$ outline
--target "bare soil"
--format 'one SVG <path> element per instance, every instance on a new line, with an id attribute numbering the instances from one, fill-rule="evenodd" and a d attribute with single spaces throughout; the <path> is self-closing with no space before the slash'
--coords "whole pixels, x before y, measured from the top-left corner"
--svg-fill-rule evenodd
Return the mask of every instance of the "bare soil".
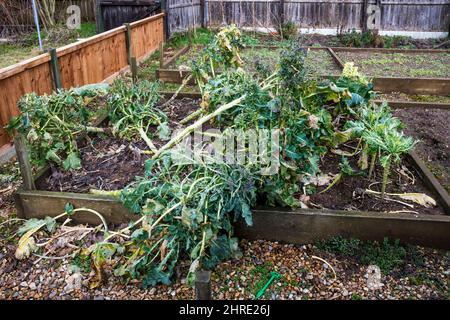
<path id="1" fill-rule="evenodd" d="M 37 185 L 38 189 L 51 191 L 85 193 L 91 189 L 95 189 L 108 191 L 119 190 L 125 187 L 134 180 L 135 176 L 143 176 L 145 161 L 150 157 L 142 151 L 148 150 L 146 144 L 142 141 L 128 141 L 116 137 L 108 136 L 100 136 L 96 135 L 87 137 L 78 142 L 82 165 L 82 170 L 64 171 L 56 167 L 51 167 L 49 176 L 39 180 Z M 182 99 L 175 99 L 168 108 L 167 113 L 172 120 L 179 121 L 183 119 L 189 114 L 197 109 L 199 104 L 198 100 L 184 98 Z M 152 140 L 156 147 L 162 146 L 165 142 L 156 138 Z M 172 130 L 177 127 L 177 123 L 173 122 L 169 124 Z"/>
<path id="2" fill-rule="evenodd" d="M 319 193 L 324 190 L 328 186 L 318 187 L 315 194 L 310 196 L 310 202 L 328 209 L 339 210 L 355 210 L 384 212 L 401 211 L 405 210 L 423 214 L 444 214 L 443 209 L 439 206 L 432 208 L 426 208 L 416 205 L 412 208 L 391 200 L 387 200 L 387 198 L 395 199 L 387 196 L 385 200 L 381 200 L 378 196 L 374 196 L 364 192 L 368 189 L 375 191 L 381 191 L 381 183 L 383 172 L 383 168 L 378 164 L 374 171 L 375 174 L 370 181 L 365 173 L 352 176 L 344 176 L 340 182 L 324 193 Z M 423 183 L 418 174 L 407 159 L 403 159 L 401 166 L 392 166 L 389 182 L 386 188 L 386 192 L 391 193 L 409 193 L 411 192 L 424 193 L 432 197 L 433 196 Z M 324 174 L 335 174 L 339 173 L 339 164 L 342 156 L 329 153 L 321 160 L 321 169 Z M 358 168 L 357 162 L 358 155 L 349 159 L 353 169 L 357 172 Z M 405 171 L 407 175 L 399 173 Z M 410 177 L 414 177 L 413 182 Z"/>
<path id="3" fill-rule="evenodd" d="M 50 174 L 38 182 L 38 188 L 42 190 L 66 192 L 87 193 L 90 189 L 107 190 L 105 191 L 119 190 L 125 187 L 133 181 L 135 177 L 143 175 L 145 160 L 150 157 L 142 151 L 147 149 L 145 143 L 129 141 L 109 136 L 91 136 L 79 142 L 82 164 L 82 169 L 74 171 L 63 171 L 57 168 L 51 168 Z M 443 214 L 441 207 L 432 208 L 420 208 L 416 205 L 412 208 L 393 201 L 382 201 L 378 198 L 363 192 L 369 188 L 379 192 L 380 184 L 374 181 L 381 181 L 382 168 L 377 166 L 374 180 L 368 180 L 366 176 L 360 176 L 344 177 L 339 183 L 325 193 L 311 195 L 310 200 L 313 204 L 322 207 L 332 209 L 378 211 L 395 211 L 406 210 L 428 214 Z M 411 165 L 404 161 L 404 167 L 393 167 L 387 191 L 392 193 L 419 192 L 430 194 Z M 172 120 L 171 128 L 176 129 L 179 121 L 198 108 L 198 100 L 185 98 L 174 100 L 166 111 Z M 325 173 L 337 174 L 339 170 L 340 156 L 329 153 L 322 161 L 321 170 Z M 357 169 L 357 156 L 350 158 L 353 168 Z M 153 138 L 154 143 L 158 148 L 166 142 Z M 317 192 L 322 191 L 326 187 L 318 187 Z M 400 174 L 400 170 L 406 171 L 408 175 Z M 413 183 L 407 175 L 415 177 Z"/>
<path id="4" fill-rule="evenodd" d="M 404 133 L 420 140 L 415 149 L 419 156 L 433 173 L 446 190 L 450 193 L 450 110 L 418 108 L 409 108 L 407 109 L 399 109 L 394 111 L 394 115 L 400 119 L 406 125 L 404 129 Z"/>
<path id="5" fill-rule="evenodd" d="M 450 54 L 446 53 L 407 53 L 353 52 L 338 52 L 336 53 L 343 62 L 352 62 L 359 67 L 361 72 L 369 76 L 390 77 L 403 77 L 426 78 L 450 78 Z"/>

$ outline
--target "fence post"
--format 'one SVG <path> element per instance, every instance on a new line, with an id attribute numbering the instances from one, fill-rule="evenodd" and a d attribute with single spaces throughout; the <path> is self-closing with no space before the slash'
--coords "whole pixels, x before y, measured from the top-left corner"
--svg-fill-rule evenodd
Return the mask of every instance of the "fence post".
<path id="1" fill-rule="evenodd" d="M 136 57 L 132 56 L 131 59 L 131 70 L 133 83 L 136 83 L 138 80 L 138 72 L 137 61 Z"/>
<path id="2" fill-rule="evenodd" d="M 198 300 L 212 300 L 211 289 L 211 282 L 210 284 L 211 276 L 211 271 L 197 271 L 195 277 L 195 299 Z"/>
<path id="3" fill-rule="evenodd" d="M 133 55 L 132 50 L 132 39 L 131 35 L 132 29 L 131 31 L 131 26 L 129 23 L 125 23 L 124 25 L 126 29 L 126 45 L 127 51 L 128 63 L 131 67 L 131 59 Z"/>
<path id="4" fill-rule="evenodd" d="M 160 44 L 159 54 L 160 52 L 160 68 L 162 69 L 164 65 L 164 44 L 162 41 Z"/>
<path id="5" fill-rule="evenodd" d="M 280 16 L 280 24 L 281 26 L 284 25 L 285 21 L 285 12 L 284 8 L 285 0 L 280 0 L 280 10 L 279 8 Z"/>
<path id="6" fill-rule="evenodd" d="M 56 49 L 52 48 L 53 49 L 49 49 L 49 51 L 51 59 L 50 64 L 51 62 L 51 69 L 53 77 L 54 82 L 54 86 L 56 90 L 62 89 L 62 84 L 60 70 Z"/>
<path id="7" fill-rule="evenodd" d="M 201 23 L 201 27 L 204 28 L 206 27 L 205 14 L 205 0 L 200 0 L 200 15 Z"/>
<path id="8" fill-rule="evenodd" d="M 95 12 L 96 28 L 97 34 L 104 32 L 104 24 L 102 11 L 101 6 L 101 0 L 96 0 L 95 5 Z"/>
<path id="9" fill-rule="evenodd" d="M 363 0 L 362 7 L 362 18 L 361 16 L 362 22 L 361 28 L 362 32 L 368 31 L 367 30 L 367 22 L 368 16 L 367 11 L 369 3 L 369 0 Z"/>
<path id="10" fill-rule="evenodd" d="M 169 39 L 170 35 L 169 24 L 169 8 L 166 0 L 161 0 L 161 12 L 164 13 L 164 38 L 165 40 Z"/>
<path id="11" fill-rule="evenodd" d="M 29 158 L 28 152 L 26 148 L 25 140 L 22 134 L 16 133 L 14 140 L 14 144 L 18 161 L 23 182 L 23 188 L 28 191 L 36 189 L 32 173 L 32 169 Z"/>

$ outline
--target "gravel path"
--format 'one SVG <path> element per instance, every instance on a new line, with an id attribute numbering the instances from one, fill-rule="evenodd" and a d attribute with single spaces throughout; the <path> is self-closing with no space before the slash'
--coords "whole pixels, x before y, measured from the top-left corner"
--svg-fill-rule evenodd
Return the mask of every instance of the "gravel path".
<path id="1" fill-rule="evenodd" d="M 269 299 L 450 299 L 450 252 L 409 246 L 405 248 L 390 245 L 379 251 L 380 246 L 364 245 L 356 240 L 346 241 L 341 240 L 314 245 L 287 245 L 266 241 L 241 241 L 242 259 L 221 263 L 212 274 L 213 299 L 254 299 L 257 292 L 263 287 L 274 271 L 282 276 L 269 286 L 263 297 Z M 195 291 L 183 281 L 189 261 L 185 263 L 173 284 L 169 286 L 161 285 L 153 288 L 143 289 L 138 282 L 125 284 L 112 275 L 111 268 L 106 268 L 108 282 L 98 289 L 89 289 L 89 284 L 94 275 L 87 265 L 84 271 L 73 270 L 71 259 L 57 260 L 45 260 L 34 256 L 20 263 L 14 256 L 16 245 L 13 241 L 17 227 L 0 225 L 0 299 L 193 299 Z M 0 197 L 0 221 L 15 216 L 12 197 L 12 193 L 20 183 L 15 164 L 11 163 L 0 167 L 0 185 L 3 191 Z M 76 238 L 76 234 L 71 237 L 64 237 L 49 246 L 53 256 L 63 256 L 74 252 L 68 244 L 73 243 Z M 379 280 L 373 271 L 378 269 L 372 265 L 378 265 L 382 270 Z M 337 273 L 335 280 L 333 270 Z"/>
<path id="2" fill-rule="evenodd" d="M 250 242 L 240 241 L 243 252 L 242 259 L 222 263 L 212 274 L 213 299 L 254 299 L 256 292 L 261 289 L 270 276 L 271 270 L 281 273 L 281 278 L 272 283 L 264 295 L 266 299 L 449 299 L 450 255 L 446 252 L 416 247 L 415 264 L 410 261 L 386 275 L 381 275 L 380 283 L 374 286 L 368 285 L 368 265 L 359 263 L 354 257 L 344 257 L 337 254 L 320 250 L 315 246 L 309 245 L 305 246 L 283 245 L 275 242 L 261 241 Z M 94 273 L 71 273 L 68 260 L 42 260 L 36 263 L 37 257 L 33 257 L 25 262 L 18 262 L 14 257 L 15 245 L 3 243 L 0 255 L 0 299 L 165 299 L 193 299 L 193 290 L 182 280 L 178 280 L 171 286 L 160 285 L 154 288 L 142 289 L 138 283 L 121 284 L 119 279 L 110 275 L 106 284 L 99 289 L 88 289 L 89 280 Z M 329 265 L 312 256 L 314 255 L 326 260 Z M 335 271 L 337 277 L 335 281 L 330 264 Z"/>

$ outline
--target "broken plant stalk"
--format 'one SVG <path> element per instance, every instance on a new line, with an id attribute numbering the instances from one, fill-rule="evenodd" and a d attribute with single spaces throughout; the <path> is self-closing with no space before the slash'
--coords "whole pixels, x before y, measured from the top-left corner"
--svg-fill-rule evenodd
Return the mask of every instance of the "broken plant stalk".
<path id="1" fill-rule="evenodd" d="M 225 111 L 234 107 L 246 98 L 246 95 L 244 95 L 239 98 L 232 101 L 231 102 L 220 107 L 213 112 L 203 117 L 198 120 L 193 124 L 187 127 L 178 134 L 167 143 L 163 146 L 153 155 L 152 159 L 157 159 L 162 153 L 171 148 L 184 138 L 186 136 L 195 130 L 200 127 L 205 123 Z"/>

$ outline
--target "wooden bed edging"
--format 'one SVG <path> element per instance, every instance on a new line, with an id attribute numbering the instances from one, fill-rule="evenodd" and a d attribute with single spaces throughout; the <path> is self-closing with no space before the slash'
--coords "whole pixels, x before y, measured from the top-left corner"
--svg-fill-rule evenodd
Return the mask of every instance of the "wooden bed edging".
<path id="1" fill-rule="evenodd" d="M 450 108 L 450 103 L 426 102 L 411 101 L 395 100 L 388 100 L 384 101 L 380 100 L 373 100 L 374 103 L 380 104 L 383 102 L 387 102 L 391 108 L 420 108 L 441 109 L 445 110 Z M 177 98 L 185 98 L 198 99 L 202 97 L 200 92 L 180 92 L 177 96 Z M 168 98 L 172 97 L 176 92 L 164 91 L 160 91 L 160 93 L 163 97 Z"/>
<path id="2" fill-rule="evenodd" d="M 248 228 L 242 220 L 236 224 L 235 232 L 238 237 L 253 240 L 259 239 L 298 244 L 313 243 L 319 240 L 327 239 L 337 236 L 342 236 L 348 238 L 357 238 L 363 240 L 381 241 L 386 237 L 393 239 L 399 239 L 401 242 L 444 249 L 450 249 L 450 216 L 432 216 L 424 215 L 418 216 L 412 215 L 408 216 L 397 214 L 386 214 L 374 212 L 355 212 L 331 210 L 317 210 L 300 209 L 293 211 L 269 210 L 253 210 L 253 226 Z"/>
<path id="3" fill-rule="evenodd" d="M 441 95 L 446 95 L 450 94 L 450 78 L 422 78 L 400 77 L 373 77 L 374 89 L 383 93 L 400 92 L 408 94 Z M 191 71 L 171 69 L 156 69 L 156 77 L 163 82 L 176 83 L 181 84 L 184 78 L 188 77 L 191 73 Z M 333 75 L 323 75 L 322 78 L 333 78 L 338 77 Z M 190 84 L 195 84 L 195 79 L 191 79 Z"/>
<path id="4" fill-rule="evenodd" d="M 431 102 L 427 102 L 396 100 L 384 100 L 386 101 L 378 100 L 373 100 L 374 103 L 380 104 L 383 102 L 387 102 L 390 107 L 395 108 L 422 108 L 437 109 L 450 110 L 450 103 Z"/>
<path id="5" fill-rule="evenodd" d="M 373 81 L 375 90 L 385 93 L 398 92 L 409 94 L 442 95 L 446 95 L 450 94 L 450 78 L 424 78 L 402 77 L 373 77 Z M 344 64 L 342 60 L 336 55 L 336 52 L 351 51 L 355 51 L 359 52 L 364 51 L 372 52 L 395 53 L 450 53 L 450 50 L 424 49 L 395 49 L 373 48 L 357 48 L 335 47 L 304 47 L 307 49 L 315 51 L 320 50 L 326 50 L 340 69 L 342 69 Z M 187 46 L 180 50 L 174 56 L 164 63 L 162 68 L 156 70 L 156 77 L 162 81 L 173 83 L 182 83 L 183 79 L 191 74 L 190 71 L 182 71 L 172 68 L 177 58 L 189 51 L 191 47 Z M 283 48 L 278 46 L 252 46 L 248 48 Z M 332 75 L 323 75 L 322 78 L 337 77 Z M 195 80 L 192 78 L 189 84 L 195 84 Z"/>
<path id="6" fill-rule="evenodd" d="M 364 240 L 381 240 L 385 237 L 392 239 L 398 239 L 406 243 L 445 249 L 450 249 L 450 217 L 441 215 L 423 215 L 393 214 L 373 212 L 303 209 L 292 211 L 280 209 L 253 210 L 253 226 L 248 228 L 242 220 L 236 224 L 236 233 L 239 237 L 251 240 L 260 239 L 293 243 L 310 243 L 335 236 L 339 236 L 358 238 Z M 137 217 L 128 211 L 117 198 L 85 194 L 65 193 L 42 191 L 26 191 L 20 190 L 15 193 L 15 198 L 19 218 L 43 218 L 47 216 L 55 216 L 63 212 L 66 204 L 71 203 L 76 208 L 86 207 L 100 212 L 109 223 L 116 224 L 126 223 Z M 79 213 L 71 217 L 75 222 L 96 225 L 100 223 L 99 218 L 89 213 Z"/>
<path id="7" fill-rule="evenodd" d="M 432 191 L 437 198 L 437 200 L 444 210 L 447 215 L 450 215 L 450 197 L 445 189 L 436 178 L 434 175 L 427 167 L 414 150 L 409 152 L 409 157 L 413 165 L 416 169 L 418 173 L 427 187 Z"/>

